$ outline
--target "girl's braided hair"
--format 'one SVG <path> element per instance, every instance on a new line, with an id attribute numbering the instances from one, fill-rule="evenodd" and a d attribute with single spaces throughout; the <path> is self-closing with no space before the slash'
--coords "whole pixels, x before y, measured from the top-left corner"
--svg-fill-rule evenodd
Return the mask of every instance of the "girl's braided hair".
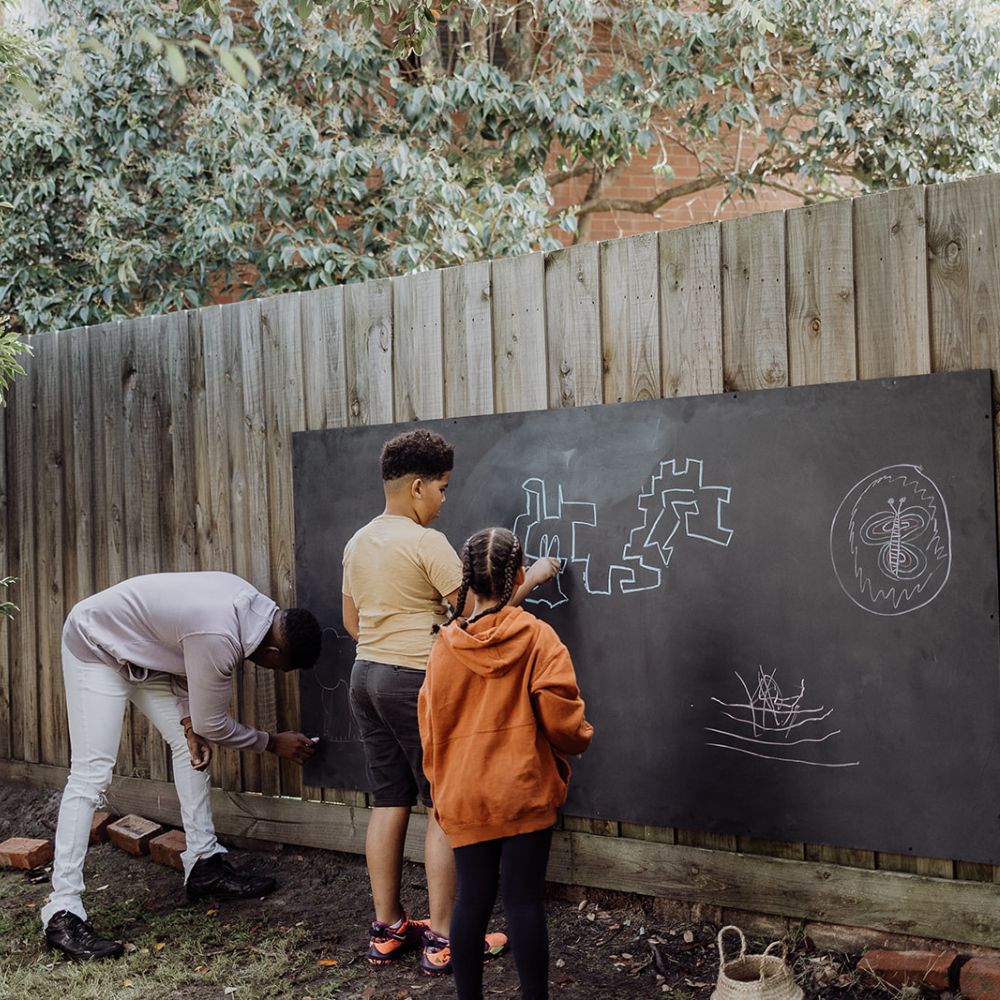
<path id="1" fill-rule="evenodd" d="M 471 536 L 464 545 L 462 550 L 463 578 L 457 595 L 456 604 L 448 620 L 447 625 L 458 619 L 466 601 L 470 589 L 480 596 L 491 596 L 497 599 L 495 604 L 471 618 L 465 625 L 470 624 L 486 615 L 497 612 L 508 603 L 513 593 L 515 578 L 523 560 L 522 546 L 519 538 L 508 529 L 496 527 L 482 530 Z"/>

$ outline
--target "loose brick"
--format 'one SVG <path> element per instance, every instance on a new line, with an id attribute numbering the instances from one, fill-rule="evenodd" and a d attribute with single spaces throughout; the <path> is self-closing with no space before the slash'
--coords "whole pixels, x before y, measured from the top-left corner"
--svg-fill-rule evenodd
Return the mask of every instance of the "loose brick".
<path id="1" fill-rule="evenodd" d="M 137 815 L 132 814 L 122 818 L 107 827 L 107 832 L 113 844 L 121 849 L 136 856 L 147 853 L 150 840 L 164 831 L 162 826 Z"/>
<path id="2" fill-rule="evenodd" d="M 90 836 L 90 844 L 94 845 L 107 842 L 109 838 L 107 828 L 116 818 L 112 813 L 104 811 L 96 811 L 92 820 Z"/>
<path id="3" fill-rule="evenodd" d="M 53 857 L 53 845 L 51 841 L 25 838 L 9 838 L 0 844 L 0 866 L 10 867 L 29 870 L 41 867 L 49 863 Z"/>
<path id="4" fill-rule="evenodd" d="M 967 962 L 961 969 L 960 978 L 960 991 L 962 996 L 968 1000 L 1000 1000 L 1000 958 L 986 957 L 976 957 Z"/>
<path id="5" fill-rule="evenodd" d="M 952 951 L 900 951 L 874 950 L 867 953 L 858 963 L 857 970 L 871 977 L 898 987 L 926 985 L 935 990 L 949 989 L 949 973 L 959 955 Z"/>
<path id="6" fill-rule="evenodd" d="M 150 858 L 158 863 L 183 871 L 183 864 L 180 857 L 187 847 L 184 832 L 177 830 L 170 830 L 152 839 L 149 843 L 149 852 Z"/>

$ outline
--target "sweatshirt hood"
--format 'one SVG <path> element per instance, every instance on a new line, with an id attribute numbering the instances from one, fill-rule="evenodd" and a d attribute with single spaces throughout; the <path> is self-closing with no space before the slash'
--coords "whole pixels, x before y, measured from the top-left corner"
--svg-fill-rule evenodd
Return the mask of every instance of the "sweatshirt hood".
<path id="1" fill-rule="evenodd" d="M 533 616 L 524 612 L 521 608 L 508 606 L 471 624 L 465 630 L 455 623 L 441 629 L 437 641 L 446 645 L 458 661 L 469 670 L 483 677 L 501 677 L 525 657 L 532 642 L 533 632 Z"/>

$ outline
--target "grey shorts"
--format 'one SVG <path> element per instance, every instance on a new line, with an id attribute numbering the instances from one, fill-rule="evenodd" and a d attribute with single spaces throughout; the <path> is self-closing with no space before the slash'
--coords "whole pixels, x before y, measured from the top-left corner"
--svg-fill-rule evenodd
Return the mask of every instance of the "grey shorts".
<path id="1" fill-rule="evenodd" d="M 423 671 L 357 659 L 352 669 L 350 688 L 350 705 L 363 742 L 373 807 L 412 806 L 419 799 L 426 806 L 431 807 L 430 788 L 422 768 L 422 754 L 417 711 L 418 696 L 425 676 Z"/>

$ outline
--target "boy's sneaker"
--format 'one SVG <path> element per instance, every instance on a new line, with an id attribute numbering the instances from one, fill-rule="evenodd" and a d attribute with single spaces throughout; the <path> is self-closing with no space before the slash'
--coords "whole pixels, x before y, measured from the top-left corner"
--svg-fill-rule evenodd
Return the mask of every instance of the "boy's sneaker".
<path id="1" fill-rule="evenodd" d="M 427 922 L 410 920 L 405 913 L 396 924 L 390 925 L 377 921 L 372 921 L 367 956 L 368 962 L 373 965 L 384 965 L 390 963 L 418 945 L 421 941 Z"/>
<path id="2" fill-rule="evenodd" d="M 424 944 L 420 961 L 421 970 L 425 975 L 432 976 L 451 974 L 452 970 L 449 939 L 427 928 L 424 932 Z M 500 956 L 505 951 L 508 940 L 507 935 L 499 932 L 485 934 L 484 943 L 484 962 Z"/>

